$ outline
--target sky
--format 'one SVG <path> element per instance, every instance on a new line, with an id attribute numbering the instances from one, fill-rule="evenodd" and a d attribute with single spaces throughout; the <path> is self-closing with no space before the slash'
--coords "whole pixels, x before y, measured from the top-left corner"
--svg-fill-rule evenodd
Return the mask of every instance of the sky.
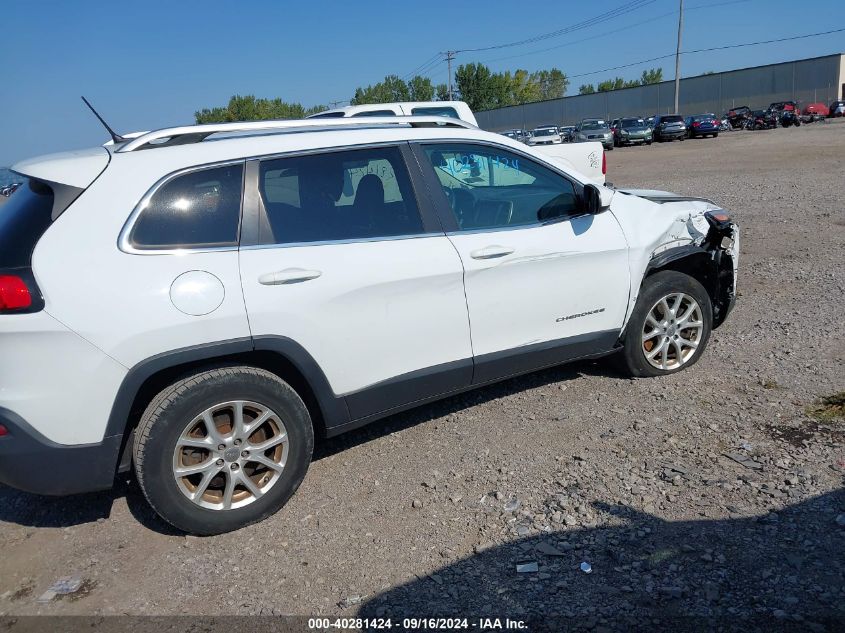
<path id="1" fill-rule="evenodd" d="M 145 0 L 141 2 L 32 0 L 4 0 L 0 59 L 3 75 L 0 103 L 0 167 L 34 155 L 102 144 L 109 138 L 78 97 L 84 94 L 119 133 L 192 123 L 195 110 L 225 104 L 232 94 L 251 94 L 314 105 L 349 99 L 357 86 L 376 83 L 390 73 L 403 77 L 434 59 L 439 51 L 475 49 L 510 43 L 569 28 L 569 33 L 517 46 L 457 54 L 455 63 L 484 62 L 495 71 L 557 67 L 573 78 L 568 94 L 574 94 L 581 83 L 594 83 L 618 75 L 629 80 L 651 66 L 663 66 L 665 80 L 674 78 L 674 58 L 586 76 L 575 76 L 675 52 L 679 0 L 644 0 L 637 10 L 574 30 L 570 27 L 630 4 L 632 0 L 594 0 L 590 2 L 552 2 L 548 0 L 419 2 L 370 0 L 358 2 L 315 0 L 300 2 L 245 0 Z M 682 49 L 690 50 L 809 34 L 845 27 L 841 0 L 816 0 L 811 11 L 792 0 L 686 0 Z M 681 77 L 845 51 L 845 32 L 806 39 L 682 56 Z M 446 61 L 428 64 L 433 83 L 447 82 Z"/>

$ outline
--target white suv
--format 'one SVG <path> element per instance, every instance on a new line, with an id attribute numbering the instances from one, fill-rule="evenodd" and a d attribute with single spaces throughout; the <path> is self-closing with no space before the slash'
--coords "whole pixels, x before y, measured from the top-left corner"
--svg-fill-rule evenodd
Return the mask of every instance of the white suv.
<path id="1" fill-rule="evenodd" d="M 518 142 L 440 117 L 394 117 L 194 126 L 140 134 L 90 150 L 47 156 L 13 166 L 27 180 L 0 207 L 0 482 L 36 493 L 63 494 L 109 488 L 117 473 L 133 468 L 146 497 L 162 518 L 190 533 L 211 534 L 235 529 L 277 512 L 297 489 L 309 466 L 315 437 L 330 437 L 428 401 L 561 362 L 614 353 L 634 376 L 660 376 L 687 368 L 702 355 L 712 329 L 724 321 L 734 302 L 739 234 L 731 219 L 711 202 L 652 191 L 618 191 L 595 184 Z"/>

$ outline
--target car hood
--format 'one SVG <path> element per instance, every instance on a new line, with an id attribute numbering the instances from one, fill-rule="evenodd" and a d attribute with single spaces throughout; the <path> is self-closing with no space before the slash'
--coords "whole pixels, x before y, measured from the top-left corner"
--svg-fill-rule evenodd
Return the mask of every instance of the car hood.
<path id="1" fill-rule="evenodd" d="M 649 130 L 649 128 L 644 126 L 643 127 L 637 126 L 639 127 L 635 127 L 621 128 L 625 132 L 636 134 L 643 133 L 647 133 Z"/>
<path id="2" fill-rule="evenodd" d="M 652 256 L 669 248 L 687 245 L 700 245 L 704 240 L 710 227 L 704 213 L 723 210 L 718 205 L 704 198 L 682 196 L 668 191 L 641 189 L 617 189 L 613 198 L 611 208 L 622 226 L 631 244 L 638 244 L 649 249 Z"/>

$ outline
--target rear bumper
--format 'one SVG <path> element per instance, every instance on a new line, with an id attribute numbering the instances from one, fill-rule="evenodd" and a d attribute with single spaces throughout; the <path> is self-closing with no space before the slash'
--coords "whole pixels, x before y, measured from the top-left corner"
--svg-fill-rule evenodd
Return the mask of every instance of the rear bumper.
<path id="1" fill-rule="evenodd" d="M 686 130 L 673 130 L 671 131 L 661 131 L 654 134 L 661 139 L 673 139 L 682 138 L 686 136 Z"/>
<path id="2" fill-rule="evenodd" d="M 23 491 L 45 495 L 66 495 L 112 488 L 123 436 L 107 437 L 100 443 L 77 445 L 63 445 L 54 443 L 37 432 L 19 416 L 8 409 L 0 408 L 0 423 L 7 428 L 8 434 L 0 438 L 0 483 Z"/>
<path id="3" fill-rule="evenodd" d="M 702 129 L 700 128 L 691 129 L 689 132 L 691 136 L 698 136 L 714 134 L 718 134 L 719 128 Z"/>

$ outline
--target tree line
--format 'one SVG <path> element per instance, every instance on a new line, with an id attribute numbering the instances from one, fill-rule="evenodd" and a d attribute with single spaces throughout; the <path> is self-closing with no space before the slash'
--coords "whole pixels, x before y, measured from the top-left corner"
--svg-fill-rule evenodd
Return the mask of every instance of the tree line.
<path id="1" fill-rule="evenodd" d="M 556 68 L 531 72 L 521 69 L 515 71 L 495 72 L 482 63 L 469 63 L 458 66 L 454 76 L 453 98 L 465 101 L 473 111 L 478 111 L 563 97 L 571 83 L 564 72 Z M 279 98 L 269 99 L 237 95 L 231 97 L 227 106 L 202 109 L 194 113 L 197 124 L 238 121 L 301 118 L 329 109 L 324 105 L 305 107 L 299 103 L 288 103 Z M 396 75 L 388 75 L 379 83 L 356 88 L 350 100 L 351 105 L 413 101 L 450 100 L 449 89 L 446 84 L 434 85 L 430 79 L 418 75 L 406 81 Z M 662 68 L 644 70 L 640 79 L 627 81 L 620 77 L 601 82 L 596 85 L 584 84 L 579 87 L 579 94 L 588 94 L 662 82 Z"/>
<path id="2" fill-rule="evenodd" d="M 604 92 L 659 83 L 663 81 L 663 72 L 662 68 L 652 69 L 642 72 L 641 78 L 632 80 L 625 80 L 620 77 L 598 83 L 596 87 L 591 84 L 582 84 L 579 88 L 579 95 L 592 94 L 598 92 Z"/>

